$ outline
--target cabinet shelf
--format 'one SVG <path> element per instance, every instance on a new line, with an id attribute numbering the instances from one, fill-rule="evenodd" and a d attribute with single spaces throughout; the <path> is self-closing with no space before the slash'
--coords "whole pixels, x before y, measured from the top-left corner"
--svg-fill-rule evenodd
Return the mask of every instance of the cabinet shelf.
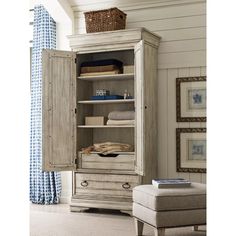
<path id="1" fill-rule="evenodd" d="M 107 81 L 112 80 L 110 81 L 117 80 L 121 80 L 121 81 L 134 79 L 134 73 L 131 73 L 127 74 L 122 74 L 106 75 L 90 76 L 79 76 L 78 78 L 79 80 L 90 81 Z"/>
<path id="2" fill-rule="evenodd" d="M 76 127 L 81 128 L 133 128 L 136 126 L 132 125 L 79 125 Z"/>
<path id="3" fill-rule="evenodd" d="M 79 104 L 105 104 L 120 103 L 134 103 L 135 100 L 133 99 L 116 99 L 114 100 L 90 100 L 78 101 Z"/>

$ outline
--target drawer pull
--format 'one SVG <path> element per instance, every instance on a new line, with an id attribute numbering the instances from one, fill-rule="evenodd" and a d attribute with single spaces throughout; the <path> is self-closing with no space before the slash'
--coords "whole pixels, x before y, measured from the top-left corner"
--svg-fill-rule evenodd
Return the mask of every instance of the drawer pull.
<path id="1" fill-rule="evenodd" d="M 83 187 L 87 187 L 88 186 L 88 182 L 87 181 L 83 181 L 82 183 L 81 181 L 81 186 Z"/>
<path id="2" fill-rule="evenodd" d="M 122 187 L 125 189 L 129 189 L 131 187 L 129 183 L 127 182 L 123 184 L 122 183 Z"/>

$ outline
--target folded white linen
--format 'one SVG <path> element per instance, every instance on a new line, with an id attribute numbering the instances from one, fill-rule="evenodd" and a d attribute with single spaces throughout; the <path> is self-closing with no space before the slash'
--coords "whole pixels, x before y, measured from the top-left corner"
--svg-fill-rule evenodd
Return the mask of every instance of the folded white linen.
<path id="1" fill-rule="evenodd" d="M 107 125 L 135 125 L 135 120 L 110 120 L 110 118 L 107 122 Z"/>

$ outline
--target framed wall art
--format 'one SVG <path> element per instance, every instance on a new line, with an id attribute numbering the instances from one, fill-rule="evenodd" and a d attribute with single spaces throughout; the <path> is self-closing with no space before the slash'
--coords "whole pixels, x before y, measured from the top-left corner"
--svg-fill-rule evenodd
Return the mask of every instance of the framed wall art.
<path id="1" fill-rule="evenodd" d="M 176 78 L 176 108 L 177 122 L 206 122 L 206 76 L 202 76 L 200 77 L 190 77 Z"/>
<path id="2" fill-rule="evenodd" d="M 177 168 L 177 172 L 185 172 L 202 173 L 206 173 L 206 128 L 177 128 L 176 131 L 176 156 Z"/>

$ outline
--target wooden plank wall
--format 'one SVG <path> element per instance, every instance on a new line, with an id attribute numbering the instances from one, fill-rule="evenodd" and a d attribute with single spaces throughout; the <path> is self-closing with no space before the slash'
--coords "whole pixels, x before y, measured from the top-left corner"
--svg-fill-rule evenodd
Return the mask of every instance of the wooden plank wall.
<path id="1" fill-rule="evenodd" d="M 116 6 L 122 10 L 127 14 L 127 24 L 126 28 L 144 27 L 156 33 L 162 37 L 158 53 L 158 85 L 157 89 L 158 93 L 158 99 L 157 103 L 158 109 L 158 130 L 159 134 L 157 142 L 158 144 L 158 173 L 160 178 L 173 177 L 183 177 L 198 182 L 206 183 L 206 174 L 184 173 L 180 173 L 176 172 L 176 152 L 175 129 L 179 127 L 206 127 L 206 123 L 194 122 L 176 123 L 176 106 L 175 81 L 176 77 L 206 75 L 206 0 L 145 0 L 141 1 L 133 0 L 118 0 L 120 1 L 97 0 L 95 5 L 92 0 L 73 0 L 77 3 L 73 7 L 75 18 L 74 33 L 85 33 L 85 22 L 83 12 L 87 11 L 112 7 Z"/>
<path id="2" fill-rule="evenodd" d="M 180 77 L 206 75 L 206 67 L 196 67 L 192 68 L 176 68 L 162 69 L 158 71 L 158 99 L 157 103 L 158 107 L 158 129 L 159 133 L 158 138 L 158 174 L 160 178 L 173 177 L 181 177 L 186 178 L 192 181 L 201 182 L 206 183 L 206 174 L 184 173 L 176 172 L 176 144 L 175 129 L 178 128 L 201 127 L 205 127 L 207 125 L 203 122 L 176 122 L 176 100 L 175 83 L 176 77 Z"/>

